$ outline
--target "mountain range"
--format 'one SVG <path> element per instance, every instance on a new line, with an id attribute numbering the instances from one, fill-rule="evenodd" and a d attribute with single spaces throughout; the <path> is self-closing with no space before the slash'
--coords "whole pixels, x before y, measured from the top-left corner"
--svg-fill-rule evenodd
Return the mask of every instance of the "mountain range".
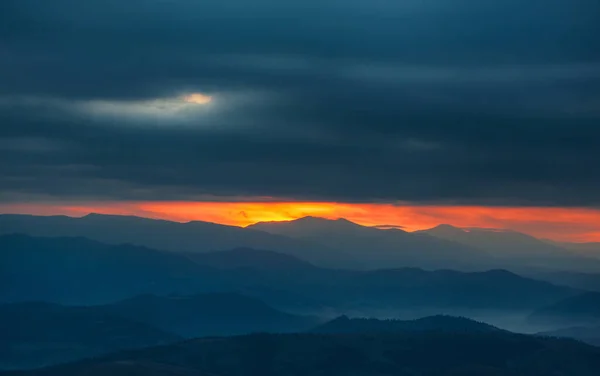
<path id="1" fill-rule="evenodd" d="M 597 260 L 592 252 L 588 254 L 578 253 L 562 248 L 555 243 L 550 243 L 526 234 L 514 231 L 501 229 L 467 228 L 459 228 L 449 225 L 440 225 L 428 230 L 418 231 L 417 233 L 428 234 L 437 238 L 444 239 L 455 242 L 478 249 L 484 250 L 501 261 L 513 266 L 525 266 L 539 268 L 555 269 L 558 267 L 563 270 L 597 270 Z"/>
<path id="2" fill-rule="evenodd" d="M 260 300 L 233 293 L 209 293 L 189 296 L 168 296 L 142 295 L 98 308 L 116 316 L 138 321 L 187 338 L 210 336 L 236 335 L 257 332 L 285 332 L 304 331 L 317 324 L 319 320 L 315 318 L 293 315 L 276 310 Z"/>
<path id="3" fill-rule="evenodd" d="M 493 266 L 492 256 L 481 250 L 424 234 L 409 233 L 399 229 L 384 229 L 362 226 L 344 219 L 332 220 L 313 217 L 306 217 L 293 221 L 271 222 L 263 222 L 252 225 L 247 228 L 325 246 L 330 249 L 338 250 L 340 258 L 351 260 L 361 264 L 363 268 L 374 269 L 389 266 L 436 268 L 453 268 L 461 270 L 475 270 Z"/>
<path id="4" fill-rule="evenodd" d="M 144 247 L 129 245 L 109 245 L 84 238 L 38 238 L 25 235 L 9 235 L 0 237 L 0 277 L 4 281 L 0 286 L 0 301 L 46 301 L 70 304 L 93 304 L 101 302 L 110 302 L 145 293 L 158 293 L 167 294 L 175 292 L 182 293 L 203 291 L 202 282 L 209 279 L 212 269 L 203 267 L 175 253 L 158 251 Z"/>
<path id="5" fill-rule="evenodd" d="M 293 308 L 294 304 L 320 311 L 326 306 L 337 311 L 380 309 L 412 309 L 421 308 L 452 309 L 456 308 L 521 310 L 540 308 L 581 292 L 577 290 L 522 277 L 504 270 L 492 270 L 484 272 L 463 272 L 447 270 L 429 271 L 414 268 L 386 269 L 370 271 L 359 271 L 319 268 L 291 256 L 265 251 L 243 250 L 223 251 L 217 254 L 196 254 L 192 257 L 185 253 L 165 252 L 132 245 L 108 245 L 82 238 L 39 238 L 22 235 L 0 236 L 0 270 L 3 281 L 0 291 L 0 301 L 9 302 L 37 300 L 68 304 L 95 304 L 108 303 L 142 294 L 169 295 L 191 295 L 210 292 L 238 292 L 258 298 L 278 308 Z"/>
<path id="6" fill-rule="evenodd" d="M 395 267 L 416 267 L 428 269 L 446 268 L 467 271 L 473 271 L 497 268 L 513 269 L 540 268 L 557 271 L 600 272 L 600 260 L 594 252 L 587 254 L 516 232 L 484 229 L 462 229 L 446 225 L 427 230 L 410 233 L 397 228 L 381 228 L 362 226 L 343 219 L 337 220 L 309 217 L 287 222 L 263 222 L 244 228 L 197 221 L 182 223 L 136 217 L 92 214 L 80 218 L 59 216 L 0 215 L 0 234 L 20 233 L 35 236 L 60 237 L 83 237 L 109 244 L 129 244 L 176 252 L 201 253 L 241 248 L 264 249 L 295 256 L 321 267 L 353 269 L 375 269 Z"/>
<path id="7" fill-rule="evenodd" d="M 598 274 L 593 272 L 600 260 L 527 235 L 503 230 L 461 229 L 445 225 L 412 234 L 396 228 L 364 227 L 345 220 L 329 220 L 310 217 L 283 223 L 261 223 L 245 228 L 198 222 L 184 224 L 133 217 L 92 215 L 81 218 L 0 215 L 0 304 L 0 330 L 7 335 L 0 339 L 0 368 L 11 369 L 38 367 L 92 357 L 89 361 L 24 373 L 45 375 L 144 374 L 169 375 L 306 374 L 319 369 L 335 374 L 414 374 L 544 374 L 557 369 L 568 375 L 587 375 L 595 366 L 596 349 L 578 343 L 548 337 L 569 337 L 595 344 L 598 321 L 598 293 L 591 292 Z M 530 333 L 545 330 L 537 336 L 516 335 L 505 330 L 519 327 Z M 439 368 L 433 369 L 425 359 L 427 351 L 434 351 Z M 279 333 L 270 335 L 245 335 L 258 332 Z M 439 354 L 452 354 L 454 362 Z M 352 357 L 349 367 L 341 360 Z M 124 352 L 156 345 L 160 347 Z M 303 353 L 308 363 L 300 362 Z"/>

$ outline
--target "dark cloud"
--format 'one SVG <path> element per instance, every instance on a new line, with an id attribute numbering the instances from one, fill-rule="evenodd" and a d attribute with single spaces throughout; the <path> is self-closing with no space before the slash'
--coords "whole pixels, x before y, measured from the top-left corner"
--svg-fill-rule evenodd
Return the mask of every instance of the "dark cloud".
<path id="1" fill-rule="evenodd" d="M 310 0 L 301 2 L 223 0 L 211 2 L 184 0 L 77 1 L 7 0 L 0 5 L 0 189 L 4 200 L 43 198 L 188 199 L 210 196 L 269 196 L 291 199 L 468 203 L 510 205 L 599 205 L 600 175 L 593 173 L 600 160 L 600 49 L 599 5 L 593 0 L 471 1 Z M 192 91 L 214 96 L 212 107 L 169 113 L 172 100 Z"/>

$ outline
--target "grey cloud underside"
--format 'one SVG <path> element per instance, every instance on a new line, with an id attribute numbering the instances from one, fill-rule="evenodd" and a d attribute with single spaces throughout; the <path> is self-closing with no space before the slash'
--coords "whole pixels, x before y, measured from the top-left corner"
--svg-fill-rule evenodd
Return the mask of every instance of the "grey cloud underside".
<path id="1" fill-rule="evenodd" d="M 599 205 L 600 175 L 594 172 L 600 160 L 600 58 L 600 5 L 592 0 L 503 1 L 306 1 L 293 4 L 263 0 L 252 3 L 232 0 L 215 2 L 140 0 L 122 1 L 10 0 L 0 4 L 0 191 L 3 200 L 19 200 L 37 197 L 131 199 L 189 199 L 203 195 L 254 196 L 353 201 L 395 201 L 469 203 L 511 205 Z M 210 93 L 221 108 L 205 115 L 181 119 L 90 116 L 72 109 L 91 101 L 129 102 L 169 97 L 195 91 Z"/>

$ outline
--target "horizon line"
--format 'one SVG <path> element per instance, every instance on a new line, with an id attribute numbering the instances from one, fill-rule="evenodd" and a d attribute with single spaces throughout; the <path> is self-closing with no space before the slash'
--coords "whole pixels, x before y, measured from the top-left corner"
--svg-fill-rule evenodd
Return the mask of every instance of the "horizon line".
<path id="1" fill-rule="evenodd" d="M 159 215 L 147 216 L 140 214 L 104 213 L 93 211 L 75 214 L 45 213 L 38 214 L 34 213 L 6 212 L 0 211 L 0 215 L 28 216 L 37 217 L 64 217 L 76 219 L 81 219 L 93 215 L 109 217 L 127 217 L 169 222 L 181 224 L 198 223 L 206 223 L 252 230 L 250 227 L 263 223 L 289 223 L 311 218 L 334 222 L 335 221 L 343 220 L 364 228 L 370 228 L 382 231 L 386 231 L 395 230 L 413 234 L 432 230 L 441 226 L 447 226 L 459 230 L 470 232 L 469 230 L 479 230 L 493 232 L 520 233 L 534 238 L 543 242 L 560 243 L 583 244 L 598 243 L 595 241 L 568 241 L 539 237 L 534 234 L 516 230 L 511 228 L 467 226 L 461 226 L 450 223 L 439 223 L 430 227 L 426 227 L 415 229 L 406 229 L 407 226 L 391 224 L 382 224 L 368 225 L 343 217 L 330 217 L 311 215 L 288 219 L 262 221 L 258 221 L 243 225 L 200 219 L 177 219 Z"/>

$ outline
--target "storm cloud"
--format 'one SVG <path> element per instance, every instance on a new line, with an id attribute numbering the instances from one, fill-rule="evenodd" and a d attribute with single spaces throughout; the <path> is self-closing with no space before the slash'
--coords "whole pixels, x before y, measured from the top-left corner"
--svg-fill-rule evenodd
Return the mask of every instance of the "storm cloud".
<path id="1" fill-rule="evenodd" d="M 162 200 L 191 200 L 206 197 L 269 197 L 283 199 L 370 202 L 458 203 L 462 204 L 599 206 L 600 120 L 600 8 L 596 0 L 492 1 L 444 0 L 328 0 L 282 1 L 102 0 L 4 0 L 0 6 L 0 201 L 76 198 Z M 194 93 L 212 98 L 208 103 L 190 103 L 183 99 Z"/>

